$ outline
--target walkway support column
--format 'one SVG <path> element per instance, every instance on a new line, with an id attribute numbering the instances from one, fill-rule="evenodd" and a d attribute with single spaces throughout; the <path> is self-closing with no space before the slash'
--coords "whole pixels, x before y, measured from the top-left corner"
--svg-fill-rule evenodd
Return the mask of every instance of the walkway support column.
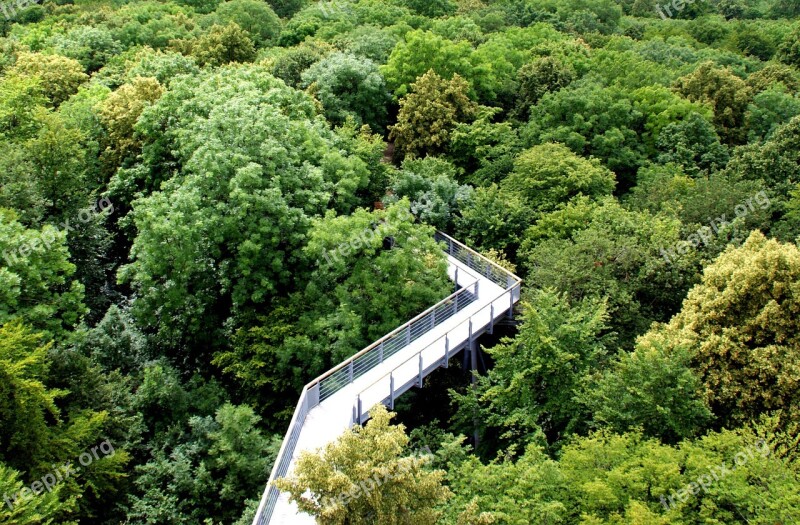
<path id="1" fill-rule="evenodd" d="M 477 353 L 477 343 L 474 337 L 472 321 L 470 318 L 469 325 L 469 346 L 471 370 L 471 387 L 474 392 L 477 388 L 477 370 L 478 366 Z M 477 448 L 479 441 L 478 421 L 479 421 L 478 413 L 476 407 L 474 417 L 474 439 L 475 447 Z"/>

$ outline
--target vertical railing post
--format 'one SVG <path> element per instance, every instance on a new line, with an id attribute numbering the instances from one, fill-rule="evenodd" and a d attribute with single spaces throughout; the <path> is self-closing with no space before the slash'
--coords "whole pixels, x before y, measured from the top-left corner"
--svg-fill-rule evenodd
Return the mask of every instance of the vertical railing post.
<path id="1" fill-rule="evenodd" d="M 320 382 L 316 382 L 308 391 L 308 401 L 309 409 L 315 407 L 319 405 L 320 395 Z"/>
<path id="2" fill-rule="evenodd" d="M 409 324 L 407 325 L 406 334 L 406 346 L 410 345 L 411 339 L 411 324 Z"/>
<path id="3" fill-rule="evenodd" d="M 433 330 L 434 329 L 436 325 L 435 320 L 436 322 L 436 308 L 434 307 L 431 314 L 431 330 Z"/>
<path id="4" fill-rule="evenodd" d="M 348 371 L 349 383 L 353 383 L 354 379 L 354 363 L 351 359 L 348 366 Z"/>
<path id="5" fill-rule="evenodd" d="M 390 410 L 394 410 L 395 403 L 394 386 L 394 380 L 393 373 L 390 373 Z"/>
<path id="6" fill-rule="evenodd" d="M 382 364 L 384 360 L 384 341 L 381 341 L 380 345 L 379 346 L 379 363 L 381 363 Z"/>

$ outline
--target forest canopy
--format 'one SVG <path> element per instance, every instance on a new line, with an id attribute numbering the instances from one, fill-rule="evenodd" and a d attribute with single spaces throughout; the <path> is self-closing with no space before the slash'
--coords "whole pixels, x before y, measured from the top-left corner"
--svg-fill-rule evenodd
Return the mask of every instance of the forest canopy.
<path id="1" fill-rule="evenodd" d="M 481 339 L 481 366 L 473 371 L 457 356 L 389 410 L 374 408 L 371 421 L 299 461 L 298 474 L 277 484 L 321 523 L 638 525 L 731 523 L 768 525 L 800 523 L 798 443 L 800 396 L 800 3 L 790 0 L 132 0 L 32 0 L 0 3 L 0 494 L 0 524 L 251 524 L 303 385 L 453 293 L 446 256 L 433 236 L 440 229 L 520 275 L 525 285 L 513 319 Z M 397 474 L 365 497 L 338 497 L 386 471 Z"/>

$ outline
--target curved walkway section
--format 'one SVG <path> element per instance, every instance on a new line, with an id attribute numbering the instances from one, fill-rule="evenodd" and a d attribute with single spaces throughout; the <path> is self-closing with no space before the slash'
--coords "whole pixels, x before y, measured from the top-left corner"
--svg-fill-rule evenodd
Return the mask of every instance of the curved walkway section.
<path id="1" fill-rule="evenodd" d="M 497 319 L 512 315 L 513 306 L 520 299 L 521 279 L 445 234 L 437 232 L 436 237 L 447 254 L 449 276 L 456 285 L 456 292 L 413 319 L 313 381 L 304 387 L 254 520 L 253 525 L 315 525 L 315 518 L 303 513 L 271 484 L 274 480 L 290 474 L 301 452 L 317 450 L 334 441 L 355 424 L 362 424 L 369 419 L 368 409 L 381 402 L 393 409 L 396 397 L 415 386 L 422 388 L 424 378 L 439 367 L 447 367 L 451 356 L 472 345 L 478 336 L 487 331 L 491 333 Z"/>

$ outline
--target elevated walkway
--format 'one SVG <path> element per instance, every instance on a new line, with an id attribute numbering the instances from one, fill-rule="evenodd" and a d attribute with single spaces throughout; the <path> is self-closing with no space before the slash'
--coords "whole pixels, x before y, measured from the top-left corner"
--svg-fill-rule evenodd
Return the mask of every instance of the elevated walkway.
<path id="1" fill-rule="evenodd" d="M 424 378 L 439 367 L 447 367 L 451 356 L 472 344 L 480 334 L 493 330 L 495 323 L 512 313 L 513 307 L 520 297 L 521 282 L 519 278 L 447 235 L 437 232 L 436 238 L 448 256 L 448 274 L 456 285 L 456 292 L 308 384 L 303 390 L 254 520 L 253 525 L 315 525 L 315 518 L 303 513 L 271 484 L 273 480 L 290 475 L 300 452 L 317 450 L 334 441 L 355 424 L 362 424 L 369 419 L 369 409 L 381 402 L 393 409 L 395 399 L 414 386 L 422 388 Z"/>

